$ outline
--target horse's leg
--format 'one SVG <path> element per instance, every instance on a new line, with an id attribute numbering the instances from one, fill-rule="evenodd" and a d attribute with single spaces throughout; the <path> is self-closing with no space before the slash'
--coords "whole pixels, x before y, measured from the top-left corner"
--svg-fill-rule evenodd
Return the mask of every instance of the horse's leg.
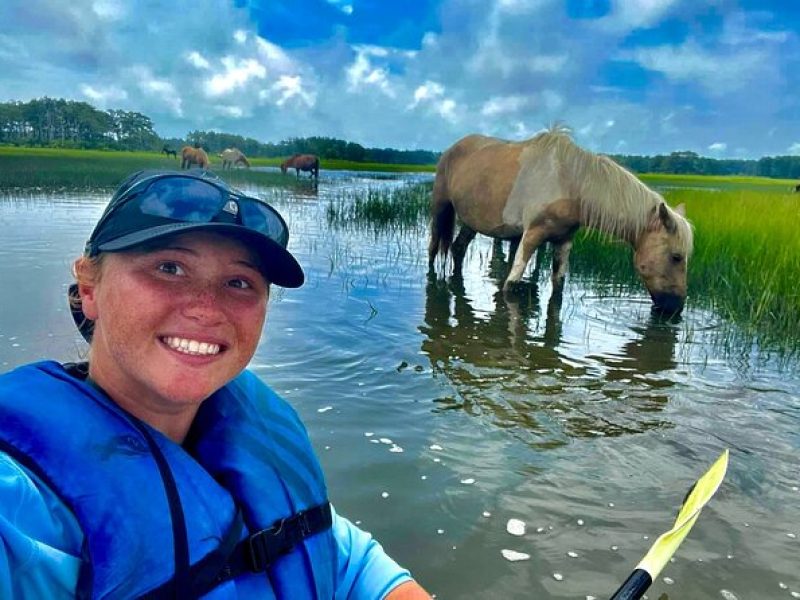
<path id="1" fill-rule="evenodd" d="M 458 234 L 451 247 L 451 251 L 454 263 L 454 274 L 458 275 L 461 274 L 463 263 L 467 248 L 476 235 L 476 231 L 467 226 L 462 224 Z"/>
<path id="2" fill-rule="evenodd" d="M 516 236 L 518 237 L 511 238 L 510 241 L 508 257 L 509 257 L 509 262 L 513 261 L 519 247 L 522 237 L 523 236 Z"/>
<path id="3" fill-rule="evenodd" d="M 520 280 L 529 261 L 533 253 L 546 239 L 546 232 L 542 226 L 532 226 L 523 233 L 520 244 L 515 255 L 513 264 L 510 272 L 503 286 L 504 290 L 508 290 L 512 286 Z"/>
<path id="4" fill-rule="evenodd" d="M 563 283 L 567 268 L 569 255 L 573 243 L 571 238 L 553 244 L 553 254 L 552 277 L 553 287 L 559 286 Z"/>

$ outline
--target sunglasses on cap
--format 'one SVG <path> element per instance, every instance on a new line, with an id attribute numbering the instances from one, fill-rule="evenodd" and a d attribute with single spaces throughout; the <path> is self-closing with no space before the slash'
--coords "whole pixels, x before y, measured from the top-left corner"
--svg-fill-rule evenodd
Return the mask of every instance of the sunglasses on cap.
<path id="1" fill-rule="evenodd" d="M 118 251 L 169 234 L 188 229 L 201 229 L 205 223 L 211 228 L 216 224 L 236 232 L 231 226 L 237 226 L 269 239 L 285 251 L 289 236 L 287 225 L 279 213 L 268 204 L 231 188 L 224 182 L 209 172 L 201 172 L 197 175 L 176 172 L 143 171 L 134 174 L 121 185 L 98 222 L 85 247 L 85 255 L 92 257 L 104 251 Z"/>

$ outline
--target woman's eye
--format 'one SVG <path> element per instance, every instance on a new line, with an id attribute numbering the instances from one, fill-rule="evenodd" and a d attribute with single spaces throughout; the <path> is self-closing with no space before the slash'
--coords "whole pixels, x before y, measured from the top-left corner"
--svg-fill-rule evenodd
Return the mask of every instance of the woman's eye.
<path id="1" fill-rule="evenodd" d="M 250 283 L 242 278 L 237 278 L 229 280 L 228 285 L 231 287 L 238 289 L 248 289 L 252 287 Z"/>
<path id="2" fill-rule="evenodd" d="M 171 275 L 183 275 L 184 271 L 179 265 L 173 262 L 163 262 L 158 265 L 158 270 L 163 273 Z"/>

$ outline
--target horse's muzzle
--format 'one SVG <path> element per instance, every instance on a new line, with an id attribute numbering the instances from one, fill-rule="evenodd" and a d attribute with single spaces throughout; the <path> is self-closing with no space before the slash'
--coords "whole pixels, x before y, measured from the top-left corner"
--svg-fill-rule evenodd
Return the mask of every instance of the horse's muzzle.
<path id="1" fill-rule="evenodd" d="M 665 315 L 679 314 L 683 310 L 684 304 L 684 297 L 678 295 L 666 293 L 651 294 L 654 305 L 654 310 Z"/>

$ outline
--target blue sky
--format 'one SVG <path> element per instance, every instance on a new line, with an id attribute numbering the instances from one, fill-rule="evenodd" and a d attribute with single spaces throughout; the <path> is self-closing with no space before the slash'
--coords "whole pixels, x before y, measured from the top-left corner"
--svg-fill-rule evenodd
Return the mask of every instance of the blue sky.
<path id="1" fill-rule="evenodd" d="M 258 0 L 138 0 L 2 0 L 0 12 L 0 100 L 25 100 L 46 95 L 87 101 L 98 107 L 141 111 L 152 118 L 160 135 L 181 136 L 195 129 L 214 129 L 272 142 L 289 137 L 320 135 L 346 139 L 367 146 L 442 150 L 466 134 L 475 132 L 521 140 L 560 120 L 572 128 L 579 145 L 604 153 L 651 154 L 685 150 L 722 158 L 800 154 L 800 43 L 800 3 L 793 0 Z"/>

